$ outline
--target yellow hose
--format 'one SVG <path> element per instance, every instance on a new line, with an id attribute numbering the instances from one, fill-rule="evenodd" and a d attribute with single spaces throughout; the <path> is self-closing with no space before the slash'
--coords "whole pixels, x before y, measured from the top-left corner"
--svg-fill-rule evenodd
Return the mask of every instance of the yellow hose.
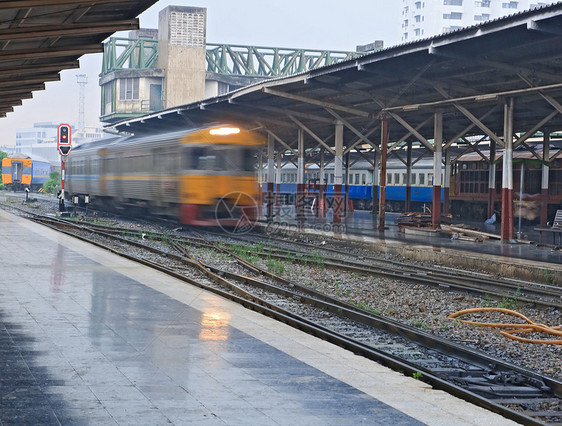
<path id="1" fill-rule="evenodd" d="M 526 321 L 526 324 L 500 323 L 492 323 L 464 320 L 458 320 L 463 323 L 488 327 L 505 328 L 509 330 L 500 331 L 500 334 L 511 339 L 527 343 L 540 344 L 547 344 L 562 345 L 562 340 L 539 340 L 526 338 L 514 335 L 517 333 L 524 333 L 539 332 L 562 337 L 562 326 L 556 326 L 552 327 L 542 324 L 536 323 L 524 315 L 518 312 L 512 310 L 500 308 L 472 308 L 459 311 L 449 315 L 448 319 L 455 319 L 459 316 L 469 313 L 480 312 L 499 312 L 518 317 Z"/>

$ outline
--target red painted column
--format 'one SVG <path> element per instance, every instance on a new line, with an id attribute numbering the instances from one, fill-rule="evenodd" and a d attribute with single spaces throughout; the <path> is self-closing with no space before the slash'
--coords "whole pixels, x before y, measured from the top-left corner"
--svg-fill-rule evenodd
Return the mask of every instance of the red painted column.
<path id="1" fill-rule="evenodd" d="M 320 168 L 319 183 L 318 206 L 318 218 L 325 218 L 326 197 L 325 199 L 326 189 L 325 169 L 324 160 L 325 162 L 324 153 L 324 148 L 321 148 L 320 159 Z"/>
<path id="2" fill-rule="evenodd" d="M 388 119 L 383 118 L 381 128 L 381 143 L 380 147 L 381 151 L 381 171 L 380 175 L 379 196 L 379 219 L 378 230 L 384 230 L 385 226 L 385 216 L 386 202 L 385 198 L 386 182 L 386 171 L 388 139 Z"/>
<path id="3" fill-rule="evenodd" d="M 513 103 L 513 99 L 509 99 L 504 108 L 504 142 L 505 146 L 502 165 L 502 201 L 501 224 L 501 240 L 507 242 L 513 239 L 514 235 L 513 224 Z"/>
<path id="4" fill-rule="evenodd" d="M 441 222 L 441 185 L 442 163 L 442 144 L 443 122 L 443 115 L 440 111 L 434 114 L 434 153 L 433 176 L 433 187 L 432 210 L 432 226 L 435 228 L 439 226 Z"/>

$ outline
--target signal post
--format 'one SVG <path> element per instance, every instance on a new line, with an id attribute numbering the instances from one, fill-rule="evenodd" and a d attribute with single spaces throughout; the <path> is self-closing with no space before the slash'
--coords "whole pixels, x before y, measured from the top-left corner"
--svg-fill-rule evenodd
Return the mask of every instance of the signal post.
<path id="1" fill-rule="evenodd" d="M 67 157 L 72 150 L 71 141 L 71 126 L 67 124 L 60 124 L 57 128 L 57 149 L 61 157 L 61 191 L 59 197 L 59 211 L 62 212 L 66 211 L 64 202 L 65 196 L 64 192 L 65 172 L 65 162 Z"/>

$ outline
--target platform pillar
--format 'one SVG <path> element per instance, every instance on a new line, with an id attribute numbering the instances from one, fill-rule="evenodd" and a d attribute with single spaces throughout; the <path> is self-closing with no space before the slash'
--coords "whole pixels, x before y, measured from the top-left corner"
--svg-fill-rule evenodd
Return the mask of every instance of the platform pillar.
<path id="1" fill-rule="evenodd" d="M 434 151 L 433 174 L 433 187 L 432 210 L 432 225 L 434 228 L 438 227 L 441 221 L 441 181 L 442 159 L 442 145 L 443 123 L 443 115 L 440 111 L 434 114 Z"/>
<path id="2" fill-rule="evenodd" d="M 303 224 L 305 217 L 305 182 L 304 141 L 304 133 L 303 129 L 299 128 L 298 131 L 298 142 L 297 185 L 297 191 L 296 208 L 297 220 L 299 224 Z"/>
<path id="3" fill-rule="evenodd" d="M 325 179 L 325 163 L 324 165 L 325 157 L 325 151 L 322 146 L 320 149 L 320 170 L 319 181 L 318 204 L 318 217 L 325 218 L 326 200 L 325 196 L 326 192 L 327 179 Z"/>
<path id="4" fill-rule="evenodd" d="M 268 134 L 268 147 L 267 151 L 268 155 L 267 170 L 267 192 L 265 201 L 266 205 L 266 219 L 268 222 L 272 222 L 274 213 L 274 139 L 272 135 Z"/>
<path id="5" fill-rule="evenodd" d="M 348 217 L 349 211 L 349 190 L 350 180 L 352 179 L 349 166 L 349 151 L 346 155 L 345 161 L 346 163 L 345 167 L 346 171 L 345 176 L 344 197 L 344 217 Z"/>
<path id="6" fill-rule="evenodd" d="M 542 168 L 541 191 L 540 221 L 541 226 L 547 226 L 548 216 L 547 218 L 548 210 L 549 186 L 549 163 L 550 155 L 549 151 L 550 145 L 550 130 L 543 130 L 543 163 Z"/>
<path id="7" fill-rule="evenodd" d="M 444 151 L 445 159 L 445 166 L 443 178 L 443 214 L 448 215 L 450 211 L 450 183 L 451 169 L 450 154 L 449 150 Z"/>
<path id="8" fill-rule="evenodd" d="M 512 98 L 504 105 L 504 142 L 505 146 L 502 167 L 502 201 L 501 224 L 501 240 L 505 242 L 512 240 L 514 235 L 513 226 L 513 116 L 514 102 Z"/>
<path id="9" fill-rule="evenodd" d="M 275 176 L 275 182 L 276 180 L 275 189 L 275 211 L 274 215 L 278 216 L 281 220 L 280 214 L 281 210 L 281 189 L 280 185 L 281 181 L 282 166 L 281 161 L 282 163 L 282 154 L 280 151 L 277 156 L 277 164 Z"/>
<path id="10" fill-rule="evenodd" d="M 496 154 L 496 143 L 493 139 L 490 143 L 490 155 L 488 187 L 488 207 L 487 218 L 490 218 L 494 213 L 495 204 L 496 182 L 496 166 L 495 162 Z"/>
<path id="11" fill-rule="evenodd" d="M 385 216 L 386 202 L 385 198 L 386 180 L 387 146 L 388 148 L 388 119 L 383 117 L 381 125 L 381 143 L 380 148 L 381 152 L 380 173 L 379 198 L 379 219 L 378 230 L 385 230 Z"/>
<path id="12" fill-rule="evenodd" d="M 377 157 L 377 152 L 378 151 L 374 150 L 373 161 L 374 166 L 373 170 L 372 183 L 372 214 L 376 214 L 378 212 L 379 198 L 378 192 L 379 190 L 379 183 L 380 173 L 379 160 Z"/>
<path id="13" fill-rule="evenodd" d="M 412 173 L 412 142 L 408 140 L 407 147 L 407 155 L 406 166 L 407 170 L 406 177 L 406 187 L 405 202 L 405 206 L 404 211 L 407 212 L 411 211 L 411 195 Z"/>
<path id="14" fill-rule="evenodd" d="M 337 224 L 341 223 L 342 207 L 342 193 L 343 171 L 343 123 L 337 122 L 335 125 L 335 136 L 334 181 L 333 211 L 333 222 Z"/>

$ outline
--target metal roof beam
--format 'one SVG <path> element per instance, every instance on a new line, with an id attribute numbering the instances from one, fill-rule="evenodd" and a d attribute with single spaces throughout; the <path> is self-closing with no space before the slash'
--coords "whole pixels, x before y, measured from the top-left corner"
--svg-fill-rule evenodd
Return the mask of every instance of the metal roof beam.
<path id="1" fill-rule="evenodd" d="M 473 123 L 479 128 L 488 136 L 501 146 L 504 147 L 504 142 L 480 120 L 464 107 L 457 104 L 453 105 L 462 113 Z"/>
<path id="2" fill-rule="evenodd" d="M 83 4 L 89 5 L 113 3 L 123 3 L 123 0 L 87 0 L 89 1 L 81 0 L 15 0 L 11 1 L 8 0 L 0 2 L 0 9 L 14 9 L 27 8 L 42 7 L 60 5 L 85 5 Z"/>
<path id="3" fill-rule="evenodd" d="M 425 146 L 432 152 L 434 152 L 434 149 L 430 142 L 423 136 L 413 127 L 403 119 L 403 118 L 392 112 L 391 111 L 391 116 L 414 135 L 418 140 L 420 142 Z"/>
<path id="4" fill-rule="evenodd" d="M 0 41 L 9 40 L 18 40 L 37 39 L 47 37 L 57 37 L 79 35 L 113 33 L 117 31 L 121 31 L 134 30 L 139 28 L 139 23 L 138 19 L 132 19 L 128 20 L 110 21 L 96 22 L 92 22 L 76 24 L 65 24 L 55 27 L 51 25 L 4 29 L 0 30 Z"/>
<path id="5" fill-rule="evenodd" d="M 328 124 L 335 124 L 335 121 L 330 118 L 319 116 L 321 115 L 306 113 L 284 108 L 271 107 L 255 103 L 240 102 L 233 99 L 229 99 L 229 103 L 246 107 L 252 109 L 257 109 L 272 112 L 289 116 L 290 115 L 295 116 Z"/>
<path id="6" fill-rule="evenodd" d="M 471 124 L 463 129 L 462 131 L 458 133 L 453 137 L 443 146 L 443 150 L 447 149 L 454 143 L 459 139 L 461 138 L 476 125 L 473 121 Z M 499 104 L 496 104 L 487 112 L 477 119 L 481 122 L 495 111 L 499 106 Z"/>
<path id="7" fill-rule="evenodd" d="M 60 81 L 60 76 L 58 73 L 54 75 L 49 75 L 40 77 L 36 77 L 24 79 L 20 79 L 16 81 L 11 80 L 7 81 L 0 81 L 0 87 L 17 87 L 15 88 L 21 87 L 22 89 L 26 88 L 25 84 L 38 84 L 44 82 L 56 81 Z"/>
<path id="8" fill-rule="evenodd" d="M 290 119 L 307 133 L 321 145 L 329 151 L 332 155 L 336 155 L 334 150 L 330 147 L 319 137 L 317 135 L 301 122 L 293 116 L 289 115 Z"/>
<path id="9" fill-rule="evenodd" d="M 527 24 L 527 30 L 538 31 L 550 34 L 561 35 L 562 37 L 562 28 L 552 25 L 548 23 L 534 20 L 530 20 Z"/>
<path id="10" fill-rule="evenodd" d="M 371 115 L 368 112 L 345 106 L 335 104 L 315 99 L 292 94 L 276 90 L 266 87 L 265 86 L 262 90 L 264 93 L 293 100 L 304 103 L 312 104 L 328 109 L 336 110 L 363 117 L 368 119 Z"/>
<path id="11" fill-rule="evenodd" d="M 45 48 L 29 49 L 7 50 L 0 51 L 0 60 L 6 61 L 8 60 L 37 59 L 63 57 L 69 57 L 74 56 L 78 57 L 90 53 L 103 53 L 103 45 L 101 44 L 90 44 L 78 46 L 73 46 L 65 48 Z"/>
<path id="12" fill-rule="evenodd" d="M 39 74 L 54 71 L 58 72 L 64 69 L 75 69 L 80 67 L 79 61 L 68 61 L 47 65 L 38 65 L 31 68 L 22 67 L 0 68 L 0 76 L 5 75 L 15 75 L 19 76 L 33 74 Z"/>
<path id="13" fill-rule="evenodd" d="M 374 148 L 380 153 L 380 149 L 377 145 L 372 142 L 365 136 L 347 121 L 334 111 L 329 108 L 326 108 L 327 111 L 334 116 L 337 120 L 341 121 L 344 125 L 362 140 Z"/>
<path id="14" fill-rule="evenodd" d="M 514 149 L 521 144 L 523 144 L 527 139 L 531 137 L 548 122 L 555 116 L 561 113 L 557 110 L 556 110 L 550 114 L 538 123 L 531 129 L 524 134 L 515 141 L 514 140 L 513 147 Z"/>

